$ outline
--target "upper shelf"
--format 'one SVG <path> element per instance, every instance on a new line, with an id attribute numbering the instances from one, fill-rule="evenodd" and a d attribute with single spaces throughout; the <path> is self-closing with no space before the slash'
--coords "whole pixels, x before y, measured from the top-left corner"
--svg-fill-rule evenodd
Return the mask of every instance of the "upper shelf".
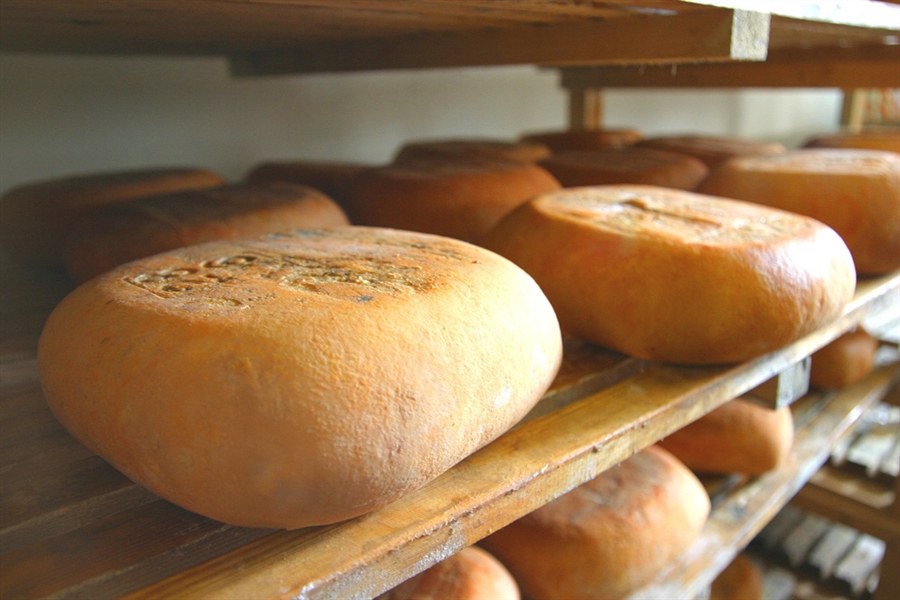
<path id="1" fill-rule="evenodd" d="M 219 55 L 231 57 L 237 73 L 252 74 L 527 64 L 558 66 L 612 64 L 665 64 L 765 60 L 768 53 L 808 49 L 829 49 L 896 53 L 900 60 L 900 6 L 897 1 L 857 0 L 851 3 L 826 0 L 429 0 L 133 0 L 0 0 L 0 52 L 29 52 L 172 55 Z"/>

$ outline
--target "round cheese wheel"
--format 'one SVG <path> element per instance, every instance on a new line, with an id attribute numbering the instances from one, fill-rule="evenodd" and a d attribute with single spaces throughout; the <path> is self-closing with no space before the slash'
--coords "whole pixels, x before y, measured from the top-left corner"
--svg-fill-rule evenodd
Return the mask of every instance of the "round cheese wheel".
<path id="1" fill-rule="evenodd" d="M 642 138 L 642 134 L 636 129 L 630 128 L 614 128 L 610 129 L 586 129 L 582 130 L 542 131 L 523 134 L 520 140 L 524 141 L 541 143 L 550 148 L 553 153 L 577 150 L 593 150 L 625 147 L 633 144 Z"/>
<path id="2" fill-rule="evenodd" d="M 53 311 L 39 340 L 38 359 L 40 379 L 50 409 L 75 437 L 135 481 L 184 508 L 234 525 L 285 528 L 331 523 L 366 513 L 414 490 L 515 425 L 541 397 L 560 366 L 562 342 L 554 312 L 534 281 L 512 263 L 486 250 L 454 240 L 400 231 L 346 227 L 190 246 L 123 265 L 74 289 Z"/>
<path id="3" fill-rule="evenodd" d="M 213 240 L 241 238 L 297 229 L 339 226 L 349 224 L 346 215 L 334 201 L 313 189 L 293 184 L 275 182 L 268 184 L 243 184 L 188 191 L 141 199 L 105 207 L 87 214 L 73 227 L 63 251 L 62 261 L 71 279 L 80 283 L 123 263 L 173 249 Z"/>
<path id="4" fill-rule="evenodd" d="M 816 352 L 812 356 L 810 374 L 810 385 L 821 388 L 840 388 L 859 381 L 871 373 L 874 367 L 877 353 L 880 344 L 879 340 L 860 327 L 844 334 Z"/>
<path id="5" fill-rule="evenodd" d="M 539 194 L 560 188 L 560 184 L 547 171 L 533 163 L 489 160 L 417 160 L 369 170 L 353 180 L 346 209 L 351 222 L 358 225 L 395 228 L 441 235 L 475 243 L 508 212 Z"/>
<path id="6" fill-rule="evenodd" d="M 756 476 L 780 466 L 787 457 L 793 444 L 794 430 L 792 413 L 789 407 L 773 410 L 739 398 L 729 401 L 660 441 L 658 445 L 671 453 L 692 470 L 699 473 L 725 474 L 738 473 Z"/>
<path id="7" fill-rule="evenodd" d="M 709 600 L 764 600 L 764 583 L 760 569 L 753 561 L 744 554 L 739 554 L 711 584 Z"/>
<path id="8" fill-rule="evenodd" d="M 900 153 L 900 127 L 885 127 L 883 128 L 868 128 L 860 130 L 844 130 L 815 136 L 806 141 L 804 145 L 807 148 L 849 148 L 888 151 Z"/>
<path id="9" fill-rule="evenodd" d="M 486 551 L 476 546 L 471 546 L 444 560 L 378 597 L 377 600 L 520 600 L 520 595 L 518 586 L 510 573 L 499 561 Z"/>
<path id="10" fill-rule="evenodd" d="M 224 180 L 217 174 L 204 169 L 182 168 L 155 168 L 142 170 L 101 173 L 67 177 L 23 185 L 10 190 L 0 198 L 0 243 L 5 251 L 18 260 L 35 264 L 60 265 L 63 245 L 71 225 L 82 214 L 96 208 L 132 199 L 182 190 L 206 188 L 225 184 Z"/>
<path id="11" fill-rule="evenodd" d="M 704 488 L 695 475 L 664 450 L 651 446 L 588 482 L 487 537 L 479 543 L 500 560 L 514 576 L 525 598 L 564 598 L 568 600 L 622 598 L 648 582 L 695 542 L 710 512 L 710 500 Z"/>
<path id="12" fill-rule="evenodd" d="M 649 148 L 685 154 L 701 160 L 710 169 L 714 169 L 727 160 L 735 156 L 779 155 L 787 153 L 787 149 L 784 145 L 779 143 L 720 136 L 680 135 L 682 136 L 663 136 L 644 139 L 637 143 L 635 147 Z"/>
<path id="13" fill-rule="evenodd" d="M 731 159 L 713 172 L 700 188 L 701 192 L 758 203 L 812 217 L 830 226 L 842 236 L 852 253 L 858 272 L 864 274 L 881 274 L 900 268 L 900 155 L 890 152 L 838 149 L 799 149 L 783 156 L 741 157 Z"/>
<path id="14" fill-rule="evenodd" d="M 586 151 L 571 151 L 558 153 L 540 162 L 564 187 L 572 187 L 617 184 L 645 184 L 677 189 L 694 190 L 707 175 L 709 171 L 701 161 L 686 155 L 651 149 L 630 147 L 626 148 Z"/>
<path id="15" fill-rule="evenodd" d="M 353 177 L 374 166 L 353 163 L 318 161 L 298 161 L 265 162 L 254 167 L 245 177 L 246 183 L 265 183 L 275 181 L 280 181 L 304 185 L 320 191 L 343 207 L 346 203 L 347 188 Z"/>
<path id="16" fill-rule="evenodd" d="M 483 241 L 485 246 L 511 259 L 532 275 L 553 303 L 564 330 L 570 335 L 635 357 L 684 364 L 737 363 L 779 348 L 835 319 L 855 292 L 855 274 L 849 251 L 835 232 L 813 219 L 753 204 L 650 186 L 600 186 L 567 189 L 540 196 L 506 216 Z"/>
<path id="17" fill-rule="evenodd" d="M 394 163 L 403 163 L 411 160 L 416 161 L 421 159 L 432 160 L 463 159 L 513 161 L 535 162 L 551 155 L 550 149 L 541 143 L 529 141 L 508 141 L 488 139 L 440 139 L 407 142 L 396 152 L 394 159 Z"/>

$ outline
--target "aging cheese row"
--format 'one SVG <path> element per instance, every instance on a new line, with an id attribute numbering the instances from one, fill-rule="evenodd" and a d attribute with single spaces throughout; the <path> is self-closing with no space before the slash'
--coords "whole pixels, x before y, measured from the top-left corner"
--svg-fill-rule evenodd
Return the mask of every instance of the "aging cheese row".
<path id="1" fill-rule="evenodd" d="M 2 227 L 32 234 L 3 239 L 11 254 L 64 264 L 81 285 L 56 308 L 42 334 L 38 356 L 42 385 L 52 410 L 73 434 L 132 478 L 181 506 L 233 524 L 293 528 L 339 521 L 375 509 L 422 485 L 516 424 L 544 394 L 560 365 L 563 333 L 639 357 L 682 364 L 717 364 L 746 360 L 790 343 L 835 318 L 853 294 L 856 274 L 850 249 L 835 229 L 799 213 L 658 185 L 617 184 L 565 187 L 543 164 L 563 155 L 532 139 L 511 143 L 413 144 L 389 166 L 261 164 L 242 184 L 228 184 L 201 171 L 157 171 L 52 182 L 14 190 L 3 199 Z M 38 242 L 44 218 L 25 218 L 31 202 L 46 214 L 68 215 L 52 224 L 55 248 L 40 257 L 20 241 Z M 314 173 L 335 198 L 309 187 Z M 631 146 L 618 151 L 667 152 Z"/>

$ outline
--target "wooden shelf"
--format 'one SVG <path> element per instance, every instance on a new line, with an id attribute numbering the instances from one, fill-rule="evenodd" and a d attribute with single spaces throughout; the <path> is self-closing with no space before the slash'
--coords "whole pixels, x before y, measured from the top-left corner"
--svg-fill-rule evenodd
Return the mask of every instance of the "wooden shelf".
<path id="1" fill-rule="evenodd" d="M 349 598 L 374 596 L 576 486 L 727 401 L 757 387 L 864 320 L 890 309 L 900 289 L 900 274 L 861 281 L 855 298 L 837 321 L 779 351 L 739 366 L 688 368 L 639 361 L 569 340 L 563 369 L 543 401 L 523 423 L 420 490 L 372 514 L 331 526 L 288 532 L 230 527 L 184 511 L 159 499 L 127 479 L 73 440 L 52 417 L 40 391 L 33 351 L 41 323 L 52 302 L 34 310 L 32 300 L 50 291 L 65 292 L 58 275 L 6 268 L 3 288 L 18 291 L 2 303 L 4 322 L 23 322 L 3 336 L 0 357 L 0 439 L 2 444 L 0 494 L 0 549 L 5 572 L 0 584 L 1 597 L 88 596 L 96 598 L 126 595 L 229 598 L 298 596 L 313 598 Z"/>
<path id="2" fill-rule="evenodd" d="M 520 0 L 280 0 L 237 0 L 226 2 L 215 0 L 134 0 L 127 2 L 111 0 L 0 0 L 0 51 L 31 52 L 178 55 L 216 55 L 232 57 L 236 72 L 244 74 L 296 73 L 498 65 L 655 64 L 764 60 L 769 50 L 875 47 L 896 44 L 900 21 L 900 6 L 875 0 L 861 0 L 851 6 L 817 0 L 774 1 L 770 0 L 610 0 L 603 2 Z"/>

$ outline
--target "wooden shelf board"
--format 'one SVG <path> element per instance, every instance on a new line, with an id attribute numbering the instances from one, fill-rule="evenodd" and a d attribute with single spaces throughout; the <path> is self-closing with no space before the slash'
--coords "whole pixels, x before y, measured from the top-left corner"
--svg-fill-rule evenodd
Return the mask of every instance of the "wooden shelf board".
<path id="1" fill-rule="evenodd" d="M 623 65 L 561 68 L 561 85 L 570 89 L 592 89 L 622 87 L 660 88 L 669 87 L 698 88 L 742 88 L 751 87 L 796 88 L 829 87 L 845 89 L 876 87 L 881 88 L 900 88 L 900 46 L 879 45 L 835 48 L 772 50 L 766 61 L 648 66 Z"/>
<path id="2" fill-rule="evenodd" d="M 630 598 L 692 598 L 704 589 L 815 474 L 828 458 L 832 446 L 849 433 L 867 408 L 875 405 L 890 387 L 900 381 L 900 364 L 891 364 L 879 368 L 864 381 L 844 389 L 830 397 L 814 397 L 815 402 L 825 405 L 810 420 L 797 430 L 793 447 L 787 461 L 777 469 L 751 480 L 736 489 L 716 505 L 699 539 L 680 559 L 666 569 L 657 580 L 634 593 Z"/>
<path id="3" fill-rule="evenodd" d="M 291 595 L 311 597 L 363 597 L 383 591 L 578 485 L 725 402 L 752 389 L 810 354 L 865 318 L 893 307 L 889 300 L 900 291 L 900 274 L 860 281 L 855 298 L 836 322 L 777 352 L 737 366 L 689 368 L 639 361 L 576 342 L 567 342 L 566 363 L 550 392 L 523 423 L 418 491 L 370 515 L 328 527 L 276 532 L 223 526 L 158 500 L 75 442 L 53 418 L 40 392 L 34 355 L 22 357 L 15 349 L 0 356 L 0 421 L 1 469 L 0 549 L 5 570 L 18 576 L 0 579 L 0 596 L 80 594 L 98 598 L 123 594 L 234 597 Z M 33 295 L 21 284 L 16 297 L 24 301 L 53 286 L 36 276 Z M 73 547 L 94 557 L 92 570 L 67 556 Z M 54 564 L 54 578 L 34 575 L 50 563 Z M 3 302 L 5 316 L 20 314 L 8 299 Z M 150 527 L 152 513 L 167 515 Z M 11 348 L 34 346 L 21 340 Z M 39 325 L 26 334 L 36 339 Z M 139 593 L 134 588 L 151 585 Z"/>
<path id="4" fill-rule="evenodd" d="M 244 74 L 264 74 L 525 64 L 650 64 L 764 59 L 769 46 L 810 47 L 882 44 L 886 35 L 900 31 L 900 8 L 872 0 L 863 0 L 877 12 L 870 16 L 858 7 L 824 15 L 821 1 L 798 0 L 788 3 L 763 0 L 724 1 L 714 0 L 615 0 L 603 2 L 520 0 L 410 0 L 236 0 L 225 2 L 214 0 L 135 0 L 125 3 L 114 0 L 0 0 L 0 50 L 7 52 L 35 52 L 140 55 L 214 55 L 234 57 L 235 71 Z M 788 18 L 778 13 L 794 14 L 802 18 Z"/>

